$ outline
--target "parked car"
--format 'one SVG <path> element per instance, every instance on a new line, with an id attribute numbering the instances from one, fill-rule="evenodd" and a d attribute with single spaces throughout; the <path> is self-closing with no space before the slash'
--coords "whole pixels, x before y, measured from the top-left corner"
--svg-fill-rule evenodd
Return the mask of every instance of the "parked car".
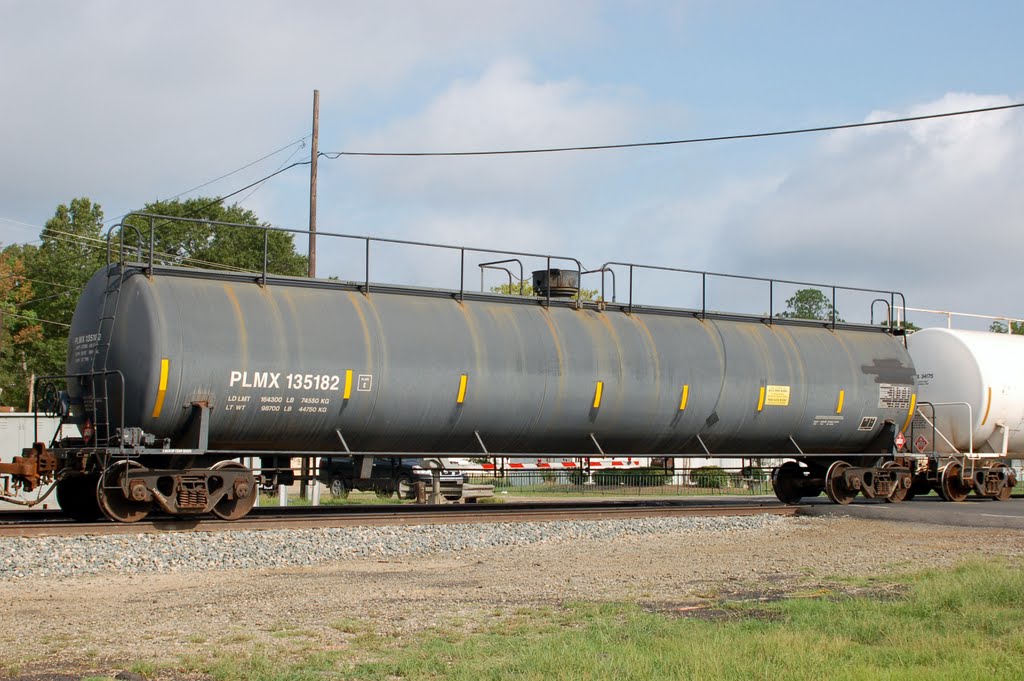
<path id="1" fill-rule="evenodd" d="M 428 492 L 432 489 L 433 472 L 424 458 L 379 457 L 374 459 L 371 476 L 367 479 L 354 479 L 354 466 L 352 457 L 323 457 L 320 464 L 319 480 L 328 486 L 334 497 L 346 497 L 352 489 L 363 491 L 374 491 L 379 497 L 386 498 L 397 492 L 399 499 L 410 499 L 414 497 L 413 483 L 423 481 Z M 461 498 L 464 475 L 458 471 L 443 469 L 440 472 L 440 490 L 446 499 L 454 501 Z"/>

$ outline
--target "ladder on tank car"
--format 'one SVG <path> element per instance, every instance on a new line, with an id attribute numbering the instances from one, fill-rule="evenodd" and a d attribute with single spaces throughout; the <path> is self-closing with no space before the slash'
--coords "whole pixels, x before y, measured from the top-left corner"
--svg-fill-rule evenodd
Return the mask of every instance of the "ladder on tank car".
<path id="1" fill-rule="evenodd" d="M 97 335 L 97 342 L 88 379 L 92 403 L 90 410 L 86 404 L 86 411 L 91 415 L 92 429 L 91 445 L 103 450 L 101 466 L 104 471 L 117 460 L 127 462 L 131 458 L 132 448 L 124 445 L 124 378 L 120 371 L 111 371 L 108 366 L 109 358 L 125 274 L 123 232 L 122 226 L 117 262 L 112 264 L 110 237 L 108 233 L 107 281 L 103 293 Z M 116 398 L 119 409 L 117 423 L 113 422 L 111 412 L 112 397 Z"/>

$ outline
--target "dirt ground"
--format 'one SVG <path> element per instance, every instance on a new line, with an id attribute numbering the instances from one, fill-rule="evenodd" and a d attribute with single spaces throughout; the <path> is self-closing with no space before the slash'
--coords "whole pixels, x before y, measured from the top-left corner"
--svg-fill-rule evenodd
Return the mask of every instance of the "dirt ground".
<path id="1" fill-rule="evenodd" d="M 312 649 L 327 650 L 347 647 L 355 630 L 407 635 L 433 625 L 512 615 L 518 608 L 578 601 L 636 602 L 665 613 L 737 598 L 805 593 L 823 587 L 849 589 L 843 578 L 891 574 L 954 565 L 977 556 L 1024 557 L 1024 531 L 981 529 L 841 518 L 793 518 L 770 529 L 651 537 L 625 537 L 609 542 L 542 543 L 524 548 L 492 549 L 399 560 L 352 559 L 317 568 L 229 571 L 159 576 L 114 575 L 62 580 L 35 578 L 0 584 L 0 679 L 76 679 L 89 674 L 113 676 L 137 662 L 172 663 L 184 656 L 280 647 L 283 635 L 301 637 Z M 159 678 L 180 678 L 168 670 Z"/>

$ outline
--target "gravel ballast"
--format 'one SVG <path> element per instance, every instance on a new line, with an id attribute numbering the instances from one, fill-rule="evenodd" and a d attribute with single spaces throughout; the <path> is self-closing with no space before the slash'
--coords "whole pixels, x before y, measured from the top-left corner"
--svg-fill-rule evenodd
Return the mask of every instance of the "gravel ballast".
<path id="1" fill-rule="evenodd" d="M 700 517 L 623 519 L 592 521 L 552 521 L 548 522 L 305 529 L 286 530 L 203 532 L 73 537 L 0 538 L 0 580 L 33 577 L 63 577 L 102 574 L 188 573 L 213 570 L 307 567 L 360 558 L 392 558 L 501 547 L 512 548 L 547 542 L 579 540 L 607 542 L 622 537 L 671 534 L 732 533 L 743 530 L 768 530 L 786 522 L 782 517 L 767 514 L 743 517 Z"/>

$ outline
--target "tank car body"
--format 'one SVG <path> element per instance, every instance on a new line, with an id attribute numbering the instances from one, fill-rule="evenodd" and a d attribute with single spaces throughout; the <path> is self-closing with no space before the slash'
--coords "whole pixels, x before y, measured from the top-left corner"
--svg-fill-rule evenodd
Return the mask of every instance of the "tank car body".
<path id="1" fill-rule="evenodd" d="M 919 393 L 919 405 L 908 436 L 918 451 L 931 455 L 930 485 L 923 479 L 917 486 L 919 490 L 934 487 L 947 498 L 959 500 L 972 490 L 983 496 L 1008 496 L 1016 481 L 1012 470 L 1000 458 L 1024 453 L 1024 337 L 998 333 L 937 328 L 919 330 L 907 337 L 908 347 L 916 368 Z"/>
<path id="2" fill-rule="evenodd" d="M 371 294 L 303 279 L 279 279 L 262 288 L 247 277 L 182 270 L 158 271 L 152 278 L 132 268 L 124 272 L 113 335 L 98 342 L 91 335 L 103 314 L 110 272 L 99 272 L 86 288 L 72 324 L 68 374 L 88 375 L 100 352 L 106 369 L 124 376 L 124 400 L 113 390 L 112 413 L 124 406 L 124 421 L 174 448 L 186 447 L 195 404 L 208 406 L 208 448 L 290 452 L 337 450 L 339 431 L 354 450 L 371 452 L 479 452 L 478 435 L 492 452 L 539 453 L 594 452 L 591 434 L 607 454 L 703 452 L 704 446 L 718 455 L 795 451 L 862 452 L 879 436 L 886 422 L 903 422 L 909 413 L 914 370 L 902 342 L 879 330 L 828 329 L 821 324 L 771 324 L 749 319 L 715 319 L 634 309 L 632 313 L 562 300 L 545 307 L 537 298 L 467 294 L 461 302 L 448 291 L 375 288 Z"/>
<path id="3" fill-rule="evenodd" d="M 924 436 L 942 452 L 971 451 L 1004 454 L 1024 453 L 1024 336 L 977 331 L 930 328 L 908 335 L 908 347 L 916 367 L 922 413 L 914 421 L 915 434 Z M 928 433 L 933 423 L 937 431 L 935 439 Z"/>

